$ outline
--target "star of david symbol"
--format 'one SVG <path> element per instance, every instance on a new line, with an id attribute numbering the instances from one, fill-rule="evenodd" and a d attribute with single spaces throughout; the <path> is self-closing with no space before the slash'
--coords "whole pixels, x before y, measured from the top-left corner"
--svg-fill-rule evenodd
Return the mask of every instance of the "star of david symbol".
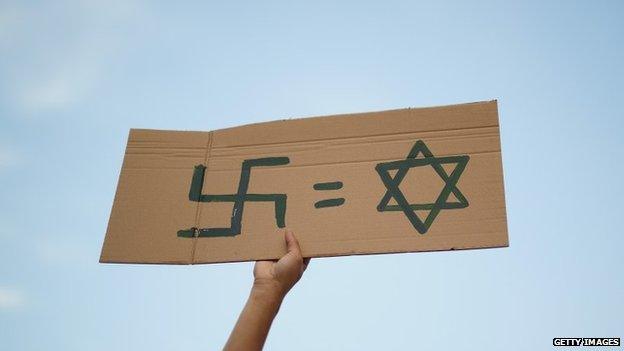
<path id="1" fill-rule="evenodd" d="M 426 233 L 441 210 L 446 209 L 458 209 L 468 207 L 469 203 L 466 198 L 457 187 L 457 183 L 469 160 L 469 156 L 464 155 L 441 157 L 435 157 L 423 141 L 419 139 L 413 146 L 406 159 L 377 164 L 375 168 L 387 190 L 377 207 L 379 212 L 392 211 L 402 211 L 417 231 L 421 234 Z M 416 204 L 409 204 L 398 186 L 412 167 L 431 166 L 442 179 L 445 185 L 434 203 Z M 418 216 L 415 210 L 431 210 L 423 222 Z M 444 164 L 455 164 L 454 168 L 449 175 L 442 166 Z M 447 202 L 451 193 L 457 198 L 457 202 Z M 395 199 L 398 205 L 388 205 L 391 198 Z M 390 170 L 398 170 L 393 178 L 390 174 Z M 423 154 L 423 158 L 418 158 L 419 154 Z"/>

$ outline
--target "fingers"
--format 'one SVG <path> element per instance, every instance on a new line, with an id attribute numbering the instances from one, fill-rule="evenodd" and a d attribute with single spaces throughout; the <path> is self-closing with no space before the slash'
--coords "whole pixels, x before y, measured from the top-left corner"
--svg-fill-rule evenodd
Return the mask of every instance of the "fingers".
<path id="1" fill-rule="evenodd" d="M 310 257 L 306 258 L 303 258 L 303 270 L 304 272 L 307 268 L 311 259 Z"/>

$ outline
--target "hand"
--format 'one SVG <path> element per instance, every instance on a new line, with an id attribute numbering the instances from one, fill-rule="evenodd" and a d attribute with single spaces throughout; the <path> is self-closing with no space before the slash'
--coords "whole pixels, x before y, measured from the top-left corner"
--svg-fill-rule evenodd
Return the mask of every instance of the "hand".
<path id="1" fill-rule="evenodd" d="M 303 258 L 297 240 L 291 231 L 286 230 L 285 239 L 287 247 L 287 253 L 277 261 L 257 261 L 254 268 L 254 283 L 248 300 L 223 350 L 231 351 L 249 350 L 260 351 L 264 344 L 272 322 L 275 317 L 286 294 L 298 281 L 307 267 L 309 260 Z"/>
<path id="2" fill-rule="evenodd" d="M 285 239 L 287 247 L 287 253 L 277 261 L 257 261 L 254 267 L 254 288 L 264 289 L 268 289 L 282 297 L 298 282 L 309 263 L 309 258 L 303 258 L 299 244 L 292 231 L 286 230 L 285 235 Z"/>

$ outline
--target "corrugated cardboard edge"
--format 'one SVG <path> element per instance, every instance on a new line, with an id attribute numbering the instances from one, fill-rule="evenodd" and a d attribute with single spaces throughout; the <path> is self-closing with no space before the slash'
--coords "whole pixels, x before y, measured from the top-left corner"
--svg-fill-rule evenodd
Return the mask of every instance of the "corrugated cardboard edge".
<path id="1" fill-rule="evenodd" d="M 506 224 L 507 228 L 506 243 L 503 247 L 510 247 L 509 230 L 509 226 L 507 212 L 506 186 L 505 177 L 505 171 L 503 161 L 503 152 L 502 133 L 502 129 L 500 121 L 500 117 L 498 101 L 497 99 L 488 101 L 489 102 L 494 102 L 496 106 L 496 116 L 498 123 L 500 148 L 500 152 L 502 189 L 502 194 L 504 207 L 503 209 L 505 213 Z"/>
<path id="2" fill-rule="evenodd" d="M 123 164 L 125 157 L 125 152 L 127 149 L 130 138 L 131 132 L 132 134 L 132 129 L 130 129 L 127 134 L 126 139 L 126 146 L 124 149 L 124 156 L 122 159 L 122 165 L 120 165 L 117 178 L 117 183 L 114 197 L 110 207 L 109 215 L 109 219 L 107 225 L 106 234 L 110 231 L 111 224 L 110 217 L 113 213 L 113 208 L 118 198 L 120 190 L 120 181 L 121 175 L 123 168 Z M 109 260 L 105 257 L 105 251 L 104 249 L 106 240 L 106 236 L 102 242 L 102 247 L 100 251 L 99 263 L 123 263 L 121 262 L 113 262 Z M 187 264 L 185 263 L 172 262 L 178 264 Z"/>

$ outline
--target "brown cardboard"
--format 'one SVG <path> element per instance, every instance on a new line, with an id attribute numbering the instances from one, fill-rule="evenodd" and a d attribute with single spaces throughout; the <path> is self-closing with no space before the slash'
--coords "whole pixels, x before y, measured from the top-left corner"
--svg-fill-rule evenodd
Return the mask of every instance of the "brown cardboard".
<path id="1" fill-rule="evenodd" d="M 311 257 L 501 247 L 508 246 L 498 115 L 496 101 L 456 105 L 276 121 L 207 132 L 164 131 L 131 129 L 117 190 L 101 255 L 100 262 L 188 264 L 241 261 L 279 258 L 285 251 L 283 235 L 279 233 L 275 199 L 285 196 L 285 227 L 293 230 L 300 242 L 304 256 Z M 194 166 L 205 166 L 200 198 L 196 188 L 197 200 L 216 200 L 209 195 L 232 194 L 220 200 L 233 200 L 238 191 L 243 161 L 261 158 L 282 164 L 252 167 L 242 206 L 229 202 L 192 202 L 191 186 L 193 177 L 203 173 Z M 442 208 L 428 227 L 410 222 L 408 215 L 412 205 L 419 207 L 413 211 L 423 223 L 431 210 L 422 210 L 423 205 L 433 207 L 437 199 L 439 206 L 454 208 Z M 228 234 L 228 230 L 189 230 L 193 228 L 230 227 L 237 211 L 242 210 L 240 235 L 197 237 L 201 235 Z M 345 198 L 341 206 L 315 208 L 315 202 L 335 198 Z M 331 190 L 315 190 L 314 183 L 342 181 L 342 188 Z M 380 203 L 389 188 L 395 193 L 385 205 Z M 399 206 L 397 189 L 406 201 L 403 207 Z M 413 147 L 418 156 L 407 158 Z M 433 154 L 426 158 L 424 146 Z M 387 168 L 402 167 L 404 171 Z M 400 171 L 404 177 L 398 181 Z"/>

